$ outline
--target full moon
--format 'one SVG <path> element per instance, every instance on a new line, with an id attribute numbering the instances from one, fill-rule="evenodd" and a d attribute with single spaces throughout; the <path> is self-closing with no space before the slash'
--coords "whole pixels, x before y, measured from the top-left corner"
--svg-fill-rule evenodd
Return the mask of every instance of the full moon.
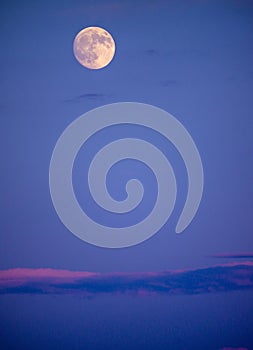
<path id="1" fill-rule="evenodd" d="M 114 56 L 115 52 L 115 43 L 110 33 L 104 29 L 100 27 L 87 27 L 80 31 L 76 36 L 74 40 L 73 47 L 73 51 L 76 58 L 79 63 L 87 68 L 92 69 L 100 69 L 106 66 L 110 63 Z"/>

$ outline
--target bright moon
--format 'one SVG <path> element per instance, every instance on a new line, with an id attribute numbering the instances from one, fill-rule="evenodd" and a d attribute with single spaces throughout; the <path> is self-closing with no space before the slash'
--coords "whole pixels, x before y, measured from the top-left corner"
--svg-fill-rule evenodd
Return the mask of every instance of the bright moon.
<path id="1" fill-rule="evenodd" d="M 115 52 L 115 43 L 110 33 L 104 29 L 100 27 L 87 27 L 79 32 L 76 36 L 74 40 L 73 47 L 74 54 L 79 63 L 87 68 L 92 69 L 98 69 L 102 68 L 106 66 L 110 63 L 114 56 Z"/>

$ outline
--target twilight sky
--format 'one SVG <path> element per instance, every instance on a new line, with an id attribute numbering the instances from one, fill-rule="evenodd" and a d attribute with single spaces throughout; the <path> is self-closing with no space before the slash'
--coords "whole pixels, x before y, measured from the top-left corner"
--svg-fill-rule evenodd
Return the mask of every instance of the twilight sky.
<path id="1" fill-rule="evenodd" d="M 2 46 L 0 57 L 1 76 L 0 95 L 2 160 L 1 171 L 0 291 L 1 337 L 5 349 L 16 349 L 17 341 L 28 348 L 49 349 L 61 344 L 62 348 L 82 349 L 85 344 L 90 349 L 101 349 L 105 344 L 123 349 L 147 347 L 161 349 L 219 349 L 253 348 L 250 336 L 252 320 L 253 182 L 252 156 L 253 152 L 253 97 L 253 2 L 249 0 L 106 1 L 11 1 L 1 1 L 0 35 Z M 62 225 L 51 202 L 48 183 L 49 162 L 57 139 L 66 127 L 80 115 L 92 109 L 109 103 L 126 101 L 148 103 L 166 110 L 177 118 L 191 134 L 199 150 L 204 167 L 205 183 L 203 198 L 196 216 L 184 233 L 180 235 L 175 234 L 175 227 L 185 201 L 187 180 L 184 164 L 174 147 L 166 142 L 157 134 L 134 127 L 110 129 L 97 135 L 83 146 L 74 165 L 73 183 L 79 203 L 88 211 L 90 216 L 112 226 L 125 224 L 123 218 L 100 213 L 92 201 L 84 201 L 88 194 L 86 173 L 91 155 L 108 141 L 119 137 L 140 136 L 161 148 L 172 164 L 178 183 L 178 196 L 173 214 L 163 228 L 150 239 L 136 246 L 123 249 L 106 249 L 93 246 L 78 239 Z M 104 26 L 113 36 L 116 43 L 116 54 L 111 64 L 102 70 L 92 71 L 81 66 L 73 56 L 72 47 L 73 40 L 78 31 L 86 26 Z M 28 274 L 28 281 L 38 270 L 45 276 L 52 269 L 54 278 L 63 278 L 59 271 L 95 273 L 100 276 L 92 285 L 92 295 L 73 295 L 63 292 L 56 296 L 34 292 L 29 283 L 18 275 Z M 142 210 L 126 217 L 126 221 L 134 222 L 150 210 L 155 199 L 155 180 L 147 168 L 129 160 L 124 162 L 108 175 L 108 186 L 112 195 L 119 200 L 124 199 L 124 188 L 118 185 L 118 178 L 135 175 L 142 180 L 146 191 Z M 4 276 L 14 276 L 23 288 L 7 293 Z M 156 283 L 165 285 L 177 295 L 160 293 Z M 140 273 L 147 277 L 153 272 L 158 280 L 143 283 Z M 132 297 L 129 288 L 142 292 Z M 175 270 L 175 280 L 171 281 L 170 272 Z M 94 315 L 99 311 L 102 320 L 96 320 Z M 81 324 L 85 324 L 86 332 L 83 336 Z M 39 285 L 44 285 L 45 279 L 39 280 Z M 124 273 L 130 273 L 130 282 Z M 196 271 L 191 275 L 184 271 Z M 217 283 L 213 286 L 212 275 Z M 110 285 L 116 286 L 112 293 Z M 155 314 L 157 322 L 152 319 Z"/>

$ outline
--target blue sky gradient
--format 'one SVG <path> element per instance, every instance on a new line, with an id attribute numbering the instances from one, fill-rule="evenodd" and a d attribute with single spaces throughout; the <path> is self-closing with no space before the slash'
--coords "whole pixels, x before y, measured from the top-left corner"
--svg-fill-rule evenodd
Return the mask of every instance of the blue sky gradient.
<path id="1" fill-rule="evenodd" d="M 1 1 L 0 21 L 2 49 L 0 56 L 1 82 L 0 86 L 1 140 L 1 174 L 0 273 L 12 269 L 44 269 L 76 271 L 104 274 L 144 273 L 180 270 L 206 271 L 202 277 L 209 279 L 214 265 L 235 264 L 251 262 L 253 247 L 253 185 L 253 140 L 252 136 L 253 88 L 253 1 L 247 0 L 110 1 L 18 1 Z M 147 130 L 133 127 L 104 130 L 82 147 L 74 165 L 73 184 L 80 204 L 90 212 L 90 216 L 101 220 L 112 226 L 123 225 L 121 219 L 98 213 L 92 202 L 86 202 L 83 195 L 88 192 L 85 171 L 88 167 L 87 159 L 103 144 L 112 138 L 138 135 L 160 147 L 171 162 L 177 178 L 179 190 L 175 208 L 170 219 L 158 233 L 144 243 L 126 249 L 106 249 L 93 246 L 78 239 L 62 225 L 51 202 L 48 181 L 49 162 L 56 142 L 63 130 L 74 120 L 87 111 L 106 104 L 125 101 L 142 102 L 160 107 L 175 116 L 190 132 L 199 150 L 204 168 L 205 184 L 202 202 L 195 218 L 183 234 L 176 235 L 175 227 L 185 201 L 187 189 L 187 178 L 184 164 L 174 147 L 158 135 Z M 225 347 L 253 349 L 252 336 L 252 266 L 247 281 L 250 286 L 246 292 L 228 287 L 224 293 L 205 293 L 190 295 L 155 295 L 146 297 L 110 294 L 87 298 L 75 295 L 61 295 L 5 294 L 0 296 L 0 347 L 5 350 L 28 349 L 96 349 L 109 348 L 128 349 L 219 350 Z M 95 25 L 103 27 L 113 35 L 116 43 L 116 53 L 112 62 L 104 69 L 95 71 L 86 69 L 77 62 L 72 51 L 73 38 L 81 28 Z M 123 175 L 127 177 L 137 176 L 142 180 L 146 191 L 142 209 L 132 213 L 123 220 L 134 222 L 150 211 L 155 199 L 156 191 L 154 175 L 147 168 L 133 161 L 125 161 L 108 173 L 108 189 L 116 199 L 124 199 L 124 189 L 117 180 Z M 199 285 L 195 275 L 183 280 L 185 288 Z M 217 273 L 218 277 L 226 283 L 227 279 Z"/>

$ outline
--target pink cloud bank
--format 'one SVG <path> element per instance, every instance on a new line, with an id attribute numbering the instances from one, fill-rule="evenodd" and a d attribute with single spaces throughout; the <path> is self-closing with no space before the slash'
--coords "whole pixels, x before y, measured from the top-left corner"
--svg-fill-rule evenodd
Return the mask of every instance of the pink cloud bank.
<path id="1" fill-rule="evenodd" d="M 246 290 L 253 289 L 253 262 L 231 262 L 233 263 L 212 266 L 204 268 L 184 270 L 171 270 L 159 272 L 118 273 L 98 273 L 83 271 L 78 271 L 62 270 L 46 268 L 35 269 L 25 268 L 18 268 L 0 271 L 0 294 L 74 294 L 76 293 L 84 295 L 113 294 L 136 294 L 142 296 L 147 295 L 162 294 L 173 295 L 210 293 L 215 292 L 226 292 L 236 290 Z"/>

